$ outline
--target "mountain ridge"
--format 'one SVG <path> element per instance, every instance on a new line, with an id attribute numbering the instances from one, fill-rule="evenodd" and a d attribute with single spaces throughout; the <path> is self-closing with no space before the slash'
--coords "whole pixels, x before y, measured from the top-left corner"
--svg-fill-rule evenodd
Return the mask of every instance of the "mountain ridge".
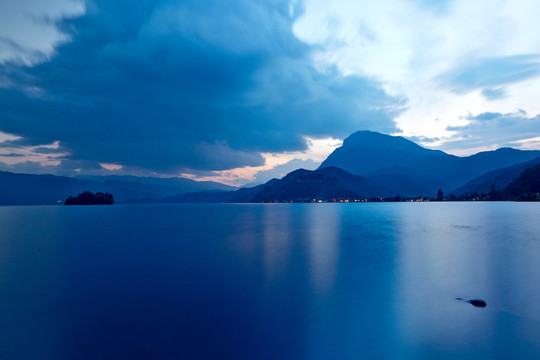
<path id="1" fill-rule="evenodd" d="M 497 169 L 514 165 L 540 157 L 540 150 L 520 150 L 509 148 L 503 148 L 492 151 L 481 152 L 467 157 L 460 157 L 448 154 L 440 150 L 433 150 L 424 148 L 417 144 L 400 136 L 393 136 L 367 131 L 359 131 L 345 139 L 342 146 L 329 155 L 325 161 L 320 165 L 319 169 L 329 166 L 337 166 L 353 174 L 365 176 L 375 172 L 389 172 L 388 169 L 401 168 L 400 174 L 408 177 L 427 187 L 433 192 L 437 191 L 435 187 L 424 179 L 428 178 L 445 185 L 448 190 L 456 189 L 473 179 L 486 173 Z"/>
<path id="2" fill-rule="evenodd" d="M 540 157 L 539 157 L 530 161 L 491 171 L 471 180 L 467 183 L 454 190 L 453 193 L 458 194 L 471 193 L 475 192 L 479 194 L 482 193 L 487 193 L 492 190 L 502 190 L 521 175 L 525 170 L 534 166 L 540 163 Z"/>
<path id="3" fill-rule="evenodd" d="M 86 190 L 112 193 L 118 203 L 225 202 L 304 201 L 312 199 L 388 197 L 434 197 L 441 190 L 448 194 L 479 186 L 485 191 L 488 183 L 492 182 L 501 188 L 507 185 L 525 169 L 540 163 L 540 151 L 505 148 L 482 152 L 466 157 L 451 155 L 439 150 L 427 149 L 400 136 L 392 136 L 370 131 L 359 131 L 345 139 L 342 146 L 338 148 L 315 170 L 298 169 L 289 173 L 281 179 L 273 179 L 261 185 L 236 189 L 220 183 L 201 182 L 180 178 L 160 178 L 112 175 L 103 177 L 92 176 L 62 177 L 51 175 L 18 174 L 0 171 L 0 205 L 56 204 L 68 197 Z"/>
<path id="4" fill-rule="evenodd" d="M 61 203 L 70 196 L 78 194 L 83 191 L 106 192 L 113 194 L 117 203 L 130 202 L 155 202 L 161 198 L 175 194 L 181 193 L 181 186 L 169 186 L 131 181 L 126 180 L 138 177 L 129 177 L 124 180 L 119 180 L 117 176 L 100 178 L 96 177 L 83 178 L 59 176 L 47 174 L 24 174 L 0 171 L 0 205 L 48 205 Z M 195 181 L 186 179 L 185 183 L 191 186 L 183 192 L 192 192 L 200 185 Z M 210 184 L 206 183 L 199 187 L 200 190 L 211 190 Z M 218 188 L 228 188 L 225 184 Z M 179 184 L 184 183 L 182 180 Z"/>

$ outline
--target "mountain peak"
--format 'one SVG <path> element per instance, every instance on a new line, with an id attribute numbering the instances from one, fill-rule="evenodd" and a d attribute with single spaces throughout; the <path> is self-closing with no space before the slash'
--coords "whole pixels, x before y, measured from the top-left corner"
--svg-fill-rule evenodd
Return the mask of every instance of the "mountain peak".
<path id="1" fill-rule="evenodd" d="M 380 169 L 398 166 L 403 166 L 424 157 L 432 155 L 450 156 L 439 151 L 426 149 L 420 146 L 415 143 L 400 136 L 392 136 L 383 134 L 376 132 L 364 130 L 360 131 L 354 133 L 344 140 L 342 147 L 337 149 L 321 164 L 320 168 L 335 166 L 346 170 L 354 174 L 363 175 Z"/>
<path id="2" fill-rule="evenodd" d="M 358 131 L 352 134 L 344 140 L 342 147 L 353 149 L 363 150 L 367 148 L 379 151 L 383 150 L 388 151 L 396 151 L 420 154 L 435 153 L 441 153 L 440 151 L 427 149 L 401 136 L 393 136 L 367 130 L 361 130 L 363 131 Z"/>
<path id="3" fill-rule="evenodd" d="M 368 142 L 380 140 L 392 141 L 394 139 L 402 139 L 408 141 L 402 137 L 398 136 L 394 136 L 368 130 L 363 130 L 350 134 L 343 142 L 357 142 L 359 141 Z"/>
<path id="4" fill-rule="evenodd" d="M 377 174 L 402 174 L 431 188 L 436 184 L 444 185 L 448 189 L 454 189 L 483 174 L 501 168 L 532 160 L 539 157 L 540 151 L 525 151 L 509 148 L 502 148 L 492 151 L 481 152 L 467 157 L 459 157 L 447 154 L 439 150 L 430 150 L 400 136 L 392 136 L 370 131 L 357 131 L 344 140 L 343 145 L 335 150 L 321 165 L 319 169 L 334 166 L 338 167 L 356 175 L 371 176 Z M 425 180 L 429 180 L 429 185 Z"/>

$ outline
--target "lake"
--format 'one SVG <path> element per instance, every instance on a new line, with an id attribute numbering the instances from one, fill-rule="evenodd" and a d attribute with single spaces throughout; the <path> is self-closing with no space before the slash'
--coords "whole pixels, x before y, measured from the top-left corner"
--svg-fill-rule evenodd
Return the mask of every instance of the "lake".
<path id="1" fill-rule="evenodd" d="M 124 205 L 86 207 L 78 206 L 0 207 L 0 359 L 461 359 L 540 359 L 540 203 L 443 202 L 439 203 Z M 457 298 L 486 300 L 488 307 L 478 308 Z"/>

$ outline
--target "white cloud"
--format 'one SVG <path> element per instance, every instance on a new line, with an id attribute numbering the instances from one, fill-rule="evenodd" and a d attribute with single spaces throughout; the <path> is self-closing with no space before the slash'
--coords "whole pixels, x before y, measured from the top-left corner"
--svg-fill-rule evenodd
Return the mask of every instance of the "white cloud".
<path id="1" fill-rule="evenodd" d="M 99 163 L 100 166 L 104 169 L 111 171 L 117 171 L 123 169 L 123 165 L 111 163 Z"/>
<path id="2" fill-rule="evenodd" d="M 21 139 L 21 137 L 5 133 L 0 131 L 0 143 L 8 141 L 12 141 Z"/>
<path id="3" fill-rule="evenodd" d="M 481 151 L 492 150 L 501 147 L 510 147 L 524 149 L 539 149 L 538 136 L 540 133 L 540 115 L 530 116 L 523 110 L 511 113 L 500 113 L 494 112 L 484 113 L 474 116 L 468 116 L 466 125 L 453 127 L 449 127 L 448 131 L 453 134 L 439 148 L 457 155 L 467 155 Z"/>
<path id="4" fill-rule="evenodd" d="M 11 0 L 11 1 L 0 1 L 0 63 L 10 60 L 17 60 L 26 63 L 33 63 L 50 55 L 58 43 L 68 39 L 55 28 L 54 21 L 63 16 L 72 16 L 83 13 L 85 9 L 82 1 L 72 0 Z"/>
<path id="5" fill-rule="evenodd" d="M 42 166 L 56 166 L 60 164 L 63 159 L 70 154 L 62 149 L 58 141 L 48 144 L 33 146 L 17 146 L 16 143 L 10 143 L 9 140 L 18 140 L 12 137 L 7 140 L 3 141 L 4 145 L 0 147 L 0 163 L 3 163 L 7 165 L 13 165 L 25 163 L 34 163 L 39 164 Z"/>
<path id="6" fill-rule="evenodd" d="M 540 2 L 521 0 L 474 1 L 458 0 L 447 2 L 444 7 L 422 6 L 421 2 L 397 0 L 364 1 L 338 0 L 330 2 L 319 0 L 305 0 L 305 14 L 295 22 L 294 32 L 302 40 L 320 48 L 312 55 L 319 69 L 336 67 L 344 74 L 358 74 L 379 80 L 390 95 L 403 95 L 408 98 L 408 109 L 395 119 L 405 135 L 413 135 L 446 138 L 452 135 L 446 127 L 467 124 L 467 116 L 488 111 L 508 113 L 523 109 L 532 114 L 540 113 L 540 104 L 535 97 L 540 91 L 540 61 L 534 55 L 540 54 L 540 43 L 537 37 L 540 27 L 537 16 L 540 12 Z M 477 76 L 483 77 L 476 84 L 472 81 L 467 88 L 456 92 L 456 85 L 442 79 L 460 73 L 464 80 Z M 513 57 L 533 55 L 526 64 L 512 64 Z M 490 81 L 497 83 L 492 88 L 484 85 Z"/>

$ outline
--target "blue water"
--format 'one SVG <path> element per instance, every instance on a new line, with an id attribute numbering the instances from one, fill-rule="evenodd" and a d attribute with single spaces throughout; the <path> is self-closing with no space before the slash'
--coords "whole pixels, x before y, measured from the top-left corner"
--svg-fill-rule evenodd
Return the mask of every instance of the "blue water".
<path id="1" fill-rule="evenodd" d="M 483 359 L 540 359 L 540 203 L 375 203 L 363 204 L 154 205 L 120 205 L 96 207 L 0 207 L 0 359 Z M 484 298 L 488 307 L 480 309 L 454 298 Z"/>

